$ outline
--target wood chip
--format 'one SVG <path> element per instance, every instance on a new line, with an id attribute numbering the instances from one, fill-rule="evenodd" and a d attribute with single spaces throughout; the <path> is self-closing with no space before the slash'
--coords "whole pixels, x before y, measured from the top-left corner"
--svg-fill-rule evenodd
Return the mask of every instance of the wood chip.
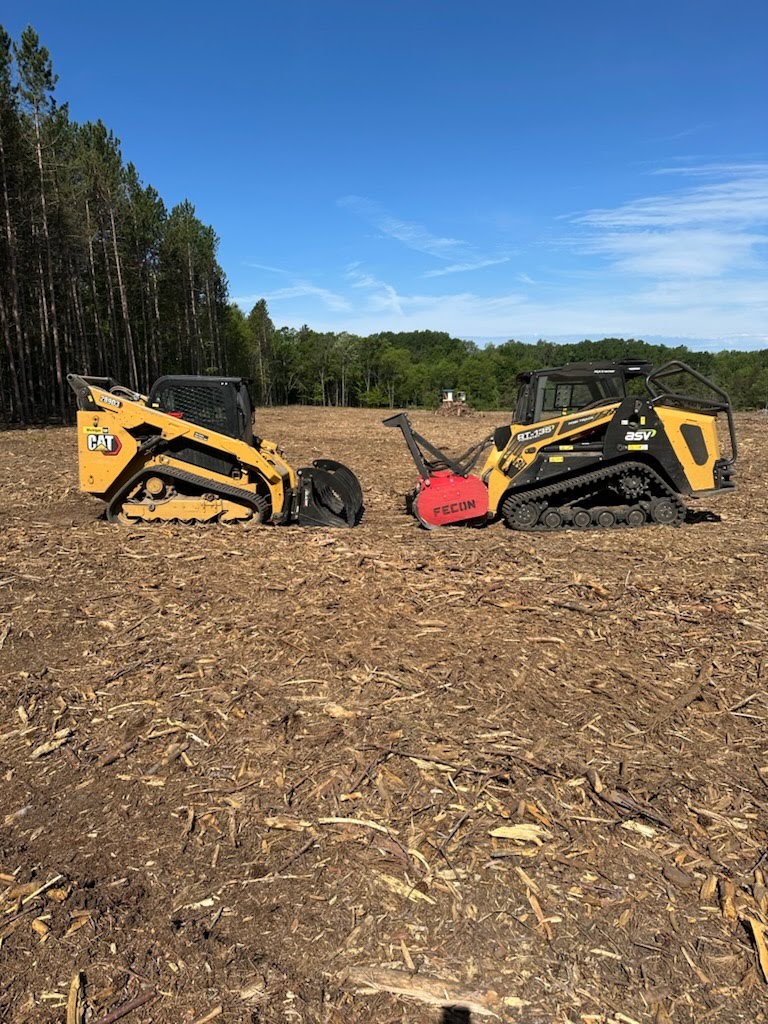
<path id="1" fill-rule="evenodd" d="M 55 751 L 61 747 L 69 739 L 73 731 L 69 728 L 65 728 L 58 731 L 51 740 L 44 742 L 33 750 L 30 756 L 32 760 L 37 759 Z"/>
<path id="2" fill-rule="evenodd" d="M 516 825 L 498 827 L 490 831 L 489 835 L 494 838 L 512 840 L 520 842 L 531 842 L 539 846 L 543 845 L 543 842 L 552 838 L 552 833 L 543 826 L 531 823 L 521 823 Z"/>
<path id="3" fill-rule="evenodd" d="M 427 1005 L 446 1008 L 451 1007 L 463 1007 L 471 1014 L 487 1017 L 499 1017 L 500 998 L 496 992 L 466 989 L 455 983 L 434 977 L 379 967 L 349 968 L 338 977 L 343 987 L 352 987 L 357 994 L 368 995 L 385 992 L 400 997 L 410 998 Z M 521 1001 L 518 1005 L 526 1005 Z"/>
<path id="4" fill-rule="evenodd" d="M 403 881 L 391 875 L 382 873 L 378 873 L 379 880 L 392 892 L 414 902 L 422 901 L 434 906 L 436 901 L 431 897 L 411 884 Z"/>
<path id="5" fill-rule="evenodd" d="M 752 917 L 747 915 L 742 918 L 750 927 L 758 955 L 758 959 L 764 981 L 768 982 L 768 947 L 766 944 L 766 926 Z"/>
<path id="6" fill-rule="evenodd" d="M 83 1024 L 85 1016 L 86 1005 L 83 976 L 81 972 L 77 972 L 74 976 L 71 983 L 68 996 L 67 1007 L 67 1020 L 66 1024 Z"/>

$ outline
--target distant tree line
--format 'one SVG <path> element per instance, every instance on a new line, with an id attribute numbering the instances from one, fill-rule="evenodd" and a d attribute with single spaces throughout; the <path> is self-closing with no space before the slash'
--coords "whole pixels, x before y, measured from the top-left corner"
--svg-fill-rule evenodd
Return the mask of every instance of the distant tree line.
<path id="1" fill-rule="evenodd" d="M 478 409 L 510 409 L 515 405 L 518 372 L 571 362 L 640 359 L 658 365 L 673 359 L 681 359 L 728 391 L 736 408 L 745 409 L 768 406 L 768 350 L 707 352 L 647 343 L 641 340 L 612 338 L 559 345 L 542 340 L 532 344 L 512 340 L 484 347 L 437 331 L 382 332 L 363 337 L 345 333 L 319 333 L 308 328 L 274 328 L 264 299 L 259 301 L 247 316 L 233 307 L 232 323 L 241 339 L 235 347 L 237 366 L 253 379 L 256 400 L 261 404 L 288 404 L 296 402 L 338 406 L 391 407 L 434 406 L 439 402 L 441 389 L 451 387 L 466 391 L 471 404 Z"/>
<path id="2" fill-rule="evenodd" d="M 8 425 L 70 420 L 74 401 L 66 385 L 67 372 L 109 376 L 143 391 L 162 373 L 234 373 L 251 377 L 257 403 L 381 407 L 436 405 L 442 387 L 465 389 L 475 408 L 512 408 L 519 371 L 583 360 L 609 360 L 629 356 L 657 363 L 680 357 L 727 389 L 739 409 L 768 405 L 768 351 L 704 353 L 616 338 L 562 345 L 511 341 L 485 347 L 436 331 L 382 332 L 367 336 L 274 326 L 263 298 L 247 315 L 228 300 L 227 281 L 217 261 L 218 240 L 212 228 L 199 221 L 189 200 L 168 210 L 156 190 L 143 184 L 134 165 L 123 162 L 119 141 L 102 122 L 77 124 L 54 96 L 57 81 L 49 53 L 31 27 L 14 43 L 0 25 L 0 421 Z"/>

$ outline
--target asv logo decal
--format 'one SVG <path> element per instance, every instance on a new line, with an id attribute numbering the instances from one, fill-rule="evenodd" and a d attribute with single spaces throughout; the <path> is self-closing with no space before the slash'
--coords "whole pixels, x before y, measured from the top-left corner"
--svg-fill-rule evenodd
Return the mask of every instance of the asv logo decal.
<path id="1" fill-rule="evenodd" d="M 630 442 L 641 442 L 648 441 L 656 435 L 657 431 L 654 429 L 643 429 L 639 430 L 629 431 L 625 434 L 624 440 Z"/>
<path id="2" fill-rule="evenodd" d="M 106 455 L 115 455 L 120 451 L 122 446 L 120 439 L 116 436 L 106 432 L 100 433 L 89 433 L 87 437 L 87 447 L 90 452 L 101 452 Z"/>

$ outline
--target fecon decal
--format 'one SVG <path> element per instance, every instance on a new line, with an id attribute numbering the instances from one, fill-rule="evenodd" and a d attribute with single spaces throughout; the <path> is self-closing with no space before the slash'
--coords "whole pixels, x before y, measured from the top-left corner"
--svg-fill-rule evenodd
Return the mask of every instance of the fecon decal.
<path id="1" fill-rule="evenodd" d="M 648 441 L 655 436 L 657 432 L 656 429 L 642 429 L 638 430 L 627 431 L 623 440 L 630 442 L 641 442 Z"/>
<path id="2" fill-rule="evenodd" d="M 87 436 L 87 447 L 89 452 L 101 452 L 106 455 L 117 455 L 122 446 L 120 439 L 115 435 L 108 432 L 107 428 L 101 429 L 90 428 L 86 430 Z"/>
<path id="3" fill-rule="evenodd" d="M 438 506 L 433 508 L 433 516 L 447 515 L 461 511 L 467 511 L 476 508 L 477 502 L 473 499 L 469 499 Z"/>
<path id="4" fill-rule="evenodd" d="M 556 429 L 555 423 L 532 430 L 516 434 L 515 440 L 519 442 L 527 442 L 551 435 Z"/>

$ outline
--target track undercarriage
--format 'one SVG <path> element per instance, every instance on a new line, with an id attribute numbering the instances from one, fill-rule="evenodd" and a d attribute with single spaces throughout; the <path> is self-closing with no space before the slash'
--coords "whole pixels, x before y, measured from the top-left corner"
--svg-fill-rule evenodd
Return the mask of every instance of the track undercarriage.
<path id="1" fill-rule="evenodd" d="M 249 522 L 264 523 L 270 505 L 266 496 L 245 494 L 239 499 L 210 489 L 210 484 L 203 481 L 196 487 L 191 474 L 177 475 L 150 471 L 139 478 L 134 477 L 108 504 L 106 514 L 108 521 L 132 524 L 159 521 L 169 523 L 191 524 L 217 521 L 227 524 Z"/>
<path id="2" fill-rule="evenodd" d="M 107 505 L 106 517 L 109 521 L 132 524 L 155 521 L 188 524 L 218 522 L 226 524 L 250 523 L 264 523 L 271 517 L 270 501 L 267 495 L 202 476 L 175 467 L 154 465 L 138 472 L 112 496 Z M 331 460 L 317 460 L 313 465 L 297 471 L 298 485 L 283 516 L 296 519 L 302 525 L 325 526 L 354 526 L 362 519 L 362 493 L 356 477 L 344 466 Z"/>
<path id="3" fill-rule="evenodd" d="M 686 507 L 680 498 L 650 467 L 638 462 L 627 462 L 512 494 L 503 501 L 501 512 L 509 528 L 521 531 L 554 531 L 567 528 L 582 530 L 600 528 L 637 527 L 650 523 L 677 526 L 685 520 Z"/>

